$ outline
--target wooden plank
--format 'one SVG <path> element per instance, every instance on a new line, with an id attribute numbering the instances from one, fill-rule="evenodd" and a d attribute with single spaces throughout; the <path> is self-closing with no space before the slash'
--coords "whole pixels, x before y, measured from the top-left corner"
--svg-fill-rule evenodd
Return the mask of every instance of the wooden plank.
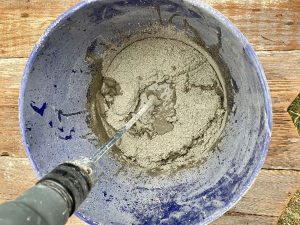
<path id="1" fill-rule="evenodd" d="M 0 151 L 0 155 L 10 155 L 18 157 L 26 157 L 25 151 L 24 151 L 22 143 L 19 129 L 18 116 L 18 100 L 20 84 L 23 72 L 27 59 L 1 59 L 0 62 L 0 145 L 1 147 Z"/>
<path id="2" fill-rule="evenodd" d="M 212 4 L 213 7 L 217 9 L 226 16 L 237 26 L 253 45 L 256 50 L 293 50 L 300 49 L 300 1 L 298 0 L 236 0 L 208 0 L 208 2 Z"/>
<path id="3" fill-rule="evenodd" d="M 70 7 L 79 2 L 78 0 L 65 0 L 45 1 L 41 2 L 40 0 L 11 0 L 9 1 L 2 1 L 0 5 L 0 31 L 1 35 L 0 40 L 0 57 L 28 57 L 31 50 L 38 39 L 47 27 L 61 14 Z"/>
<path id="4" fill-rule="evenodd" d="M 258 55 L 264 67 L 271 93 L 273 108 L 273 132 L 268 155 L 265 165 L 265 168 L 275 168 L 288 169 L 290 168 L 300 170 L 300 156 L 299 152 L 300 144 L 300 138 L 288 113 L 287 114 L 287 109 L 290 104 L 296 97 L 300 91 L 300 51 L 295 51 L 279 52 L 273 51 L 271 52 L 258 52 Z"/>
<path id="5" fill-rule="evenodd" d="M 212 225 L 274 225 L 277 223 L 278 219 L 279 218 L 273 217 L 262 216 L 248 215 L 232 215 L 226 214 L 211 224 Z"/>
<path id="6" fill-rule="evenodd" d="M 274 170 L 267 170 L 263 169 L 260 173 L 257 179 L 251 188 L 247 193 L 230 212 L 234 214 L 253 215 L 259 215 L 279 218 L 283 210 L 287 204 L 290 198 L 290 195 L 296 191 L 300 184 L 300 171 Z"/>
<path id="7" fill-rule="evenodd" d="M 291 101 L 296 97 L 300 89 L 300 51 L 278 51 L 266 52 L 258 52 L 259 58 L 264 66 L 271 93 L 273 105 L 273 135 L 268 156 L 264 167 L 268 168 L 291 169 L 300 170 L 300 154 L 297 154 L 300 146 L 300 138 L 286 110 Z M 1 148 L 0 152 L 6 152 L 10 155 L 18 157 L 26 157 L 21 141 L 18 124 L 18 97 L 20 82 L 23 70 L 27 59 L 16 59 L 0 59 L 0 144 Z"/>
<path id="8" fill-rule="evenodd" d="M 24 158 L 22 158 L 0 157 L 0 203 L 11 200 L 15 198 L 19 195 L 26 189 L 34 185 L 37 180 L 37 176 L 34 173 L 33 169 L 32 169 L 28 160 Z"/>
<path id="9" fill-rule="evenodd" d="M 85 223 L 75 216 L 73 216 L 67 221 L 69 222 L 65 225 L 88 225 Z"/>
<path id="10" fill-rule="evenodd" d="M 227 213 L 225 217 L 218 220 L 216 224 L 228 224 L 227 221 L 249 221 L 249 224 L 255 224 L 255 221 L 262 221 L 262 224 L 275 224 L 274 221 L 278 219 L 282 211 L 289 199 L 290 194 L 295 191 L 300 182 L 300 172 L 294 171 L 262 170 L 255 183 L 249 191 L 234 208 Z M 24 158 L 0 157 L 0 203 L 14 199 L 25 190 L 33 185 L 36 181 L 36 177 L 32 169 L 28 160 Z M 229 223 L 232 224 L 247 224 L 245 223 Z M 73 224 L 78 224 L 74 222 Z"/>
<path id="11" fill-rule="evenodd" d="M 235 0 L 234 1 L 204 0 L 220 11 L 232 21 L 245 35 L 253 45 L 256 50 L 285 50 L 300 49 L 300 1 L 295 0 L 291 1 L 283 0 L 245 0 L 241 1 Z M 0 57 L 28 57 L 33 46 L 49 24 L 68 8 L 78 2 L 78 0 L 45 1 L 41 4 L 40 0 L 11 0 L 9 1 L 3 1 L 0 5 Z"/>

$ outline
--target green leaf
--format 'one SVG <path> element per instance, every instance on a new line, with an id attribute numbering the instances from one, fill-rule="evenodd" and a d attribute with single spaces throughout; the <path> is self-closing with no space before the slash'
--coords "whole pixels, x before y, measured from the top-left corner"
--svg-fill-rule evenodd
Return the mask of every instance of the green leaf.
<path id="1" fill-rule="evenodd" d="M 287 110 L 292 119 L 294 124 L 298 131 L 298 132 L 300 136 L 300 92 L 298 95 L 288 108 Z"/>

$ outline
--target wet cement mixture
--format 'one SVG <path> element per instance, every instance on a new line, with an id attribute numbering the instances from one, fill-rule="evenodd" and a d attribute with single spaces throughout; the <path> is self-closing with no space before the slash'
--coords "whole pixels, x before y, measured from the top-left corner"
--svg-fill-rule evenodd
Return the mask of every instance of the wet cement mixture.
<path id="1" fill-rule="evenodd" d="M 100 82 L 97 89 L 93 88 L 95 98 L 90 101 L 98 105 L 98 111 L 90 107 L 92 115 L 97 127 L 100 120 L 108 136 L 111 136 L 135 114 L 147 100 L 148 96 L 154 95 L 159 99 L 159 103 L 152 107 L 123 138 L 117 146 L 121 153 L 121 157 L 125 160 L 148 170 L 158 170 L 167 171 L 192 165 L 206 158 L 221 135 L 226 118 L 226 95 L 224 91 L 222 80 L 216 65 L 208 54 L 199 46 L 184 35 L 168 30 L 142 35 L 127 39 L 121 46 L 109 49 L 105 52 L 98 68 L 100 79 L 93 82 Z"/>

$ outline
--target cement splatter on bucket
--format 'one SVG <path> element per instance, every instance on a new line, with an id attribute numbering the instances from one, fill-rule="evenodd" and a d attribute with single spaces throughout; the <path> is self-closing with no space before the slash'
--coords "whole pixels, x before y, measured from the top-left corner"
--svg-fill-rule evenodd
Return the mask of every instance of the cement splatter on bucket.
<path id="1" fill-rule="evenodd" d="M 142 132 L 154 140 L 161 135 L 171 134 L 180 118 L 174 118 L 176 110 L 180 111 L 180 102 L 187 103 L 194 100 L 195 108 L 200 107 L 195 113 L 186 113 L 184 118 L 190 116 L 191 127 L 199 122 L 199 130 L 183 132 L 182 145 L 175 154 L 170 150 L 162 160 L 151 158 L 145 165 L 136 153 L 123 151 L 128 148 L 120 143 L 112 153 L 105 156 L 100 162 L 103 173 L 99 183 L 76 214 L 90 224 L 206 224 L 213 221 L 234 205 L 250 187 L 258 173 L 266 156 L 271 130 L 271 104 L 264 72 L 252 48 L 242 34 L 226 19 L 218 12 L 204 4 L 197 1 L 83 1 L 66 12 L 51 25 L 35 47 L 26 67 L 22 83 L 20 99 L 20 123 L 25 147 L 35 169 L 40 176 L 44 175 L 58 164 L 82 156 L 90 156 L 110 134 L 109 128 L 114 129 L 118 124 L 114 120 L 110 120 L 114 114 L 113 107 L 118 108 L 117 99 L 125 96 L 130 90 L 134 90 L 128 99 L 140 92 L 139 99 L 143 98 L 142 90 L 151 93 L 158 91 L 169 99 L 176 95 L 176 99 L 169 102 L 167 120 L 155 122 L 161 110 L 147 119 L 153 121 L 150 125 L 142 120 L 131 132 L 129 142 Z M 153 81 L 142 75 L 138 87 L 129 82 L 127 90 L 122 76 L 117 76 L 114 72 L 118 68 L 106 53 L 114 49 L 119 53 L 114 56 L 124 58 L 121 62 L 131 65 L 126 54 L 134 48 L 141 49 L 138 44 L 142 37 L 151 46 L 161 47 L 162 54 L 170 54 L 169 59 L 176 60 L 165 46 L 174 46 L 185 54 L 180 62 L 189 61 L 184 58 L 190 54 L 189 48 L 198 49 L 190 59 L 196 62 L 203 56 L 211 62 L 196 73 L 200 62 L 195 64 L 195 69 L 182 69 L 184 75 L 189 70 L 189 79 L 176 73 L 178 63 L 173 65 L 170 61 L 164 61 L 170 66 L 167 77 L 158 72 Z M 220 121 L 218 132 L 215 139 L 201 137 L 201 116 L 196 115 L 207 108 L 199 106 L 208 99 L 212 99 L 208 103 L 215 102 L 217 111 L 210 116 L 211 109 L 206 112 L 207 120 Z M 215 72 L 206 85 L 198 82 L 200 72 L 210 68 Z M 180 159 L 202 144 L 205 157 Z M 157 41 L 152 38 L 165 37 L 165 31 L 170 29 L 174 32 L 173 41 L 186 40 L 180 43 L 172 44 L 165 39 Z M 99 104 L 93 101 L 98 92 L 106 101 Z M 182 98 L 189 93 L 198 92 L 199 98 Z M 134 99 L 131 107 L 136 108 L 140 100 Z M 126 44 L 132 46 L 126 51 L 120 51 Z M 138 77 L 129 78 L 131 69 L 126 74 L 128 80 L 134 80 Z M 134 109 L 124 112 L 123 120 L 127 120 L 126 115 Z M 97 74 L 107 68 L 107 74 Z M 190 146 L 188 144 L 190 136 L 194 136 Z M 113 62 L 108 67 L 106 61 Z M 171 136 L 178 138 L 174 132 Z M 148 56 L 145 51 L 145 61 Z M 143 147 L 150 146 L 151 142 Z M 182 83 L 178 77 L 182 77 Z"/>

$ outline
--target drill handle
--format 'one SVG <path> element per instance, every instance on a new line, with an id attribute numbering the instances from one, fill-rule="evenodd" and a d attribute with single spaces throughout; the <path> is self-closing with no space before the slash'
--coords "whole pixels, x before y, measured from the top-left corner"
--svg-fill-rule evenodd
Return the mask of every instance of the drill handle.
<path id="1" fill-rule="evenodd" d="M 42 184 L 38 184 L 25 192 L 19 197 L 16 200 L 9 202 L 0 205 L 0 225 L 5 225 L 63 225 L 66 223 L 69 216 L 69 207 L 67 203 L 58 192 L 49 187 Z"/>
<path id="2" fill-rule="evenodd" d="M 86 168 L 72 163 L 62 163 L 39 181 L 36 185 L 25 192 L 14 201 L 13 201 L 0 205 L 0 224 L 3 225 L 62 225 L 66 223 L 69 216 L 71 216 L 74 212 L 86 198 L 90 191 L 93 185 L 90 175 L 87 171 Z"/>

